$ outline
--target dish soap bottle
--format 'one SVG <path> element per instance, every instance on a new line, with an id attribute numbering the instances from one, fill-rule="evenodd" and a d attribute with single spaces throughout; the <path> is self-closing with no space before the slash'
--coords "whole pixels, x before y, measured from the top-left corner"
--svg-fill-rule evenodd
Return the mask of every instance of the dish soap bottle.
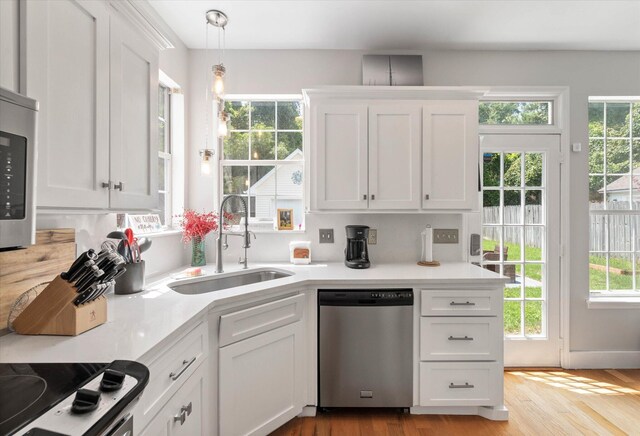
<path id="1" fill-rule="evenodd" d="M 427 225 L 421 234 L 422 243 L 422 247 L 421 262 L 433 262 L 433 230 L 430 225 Z"/>

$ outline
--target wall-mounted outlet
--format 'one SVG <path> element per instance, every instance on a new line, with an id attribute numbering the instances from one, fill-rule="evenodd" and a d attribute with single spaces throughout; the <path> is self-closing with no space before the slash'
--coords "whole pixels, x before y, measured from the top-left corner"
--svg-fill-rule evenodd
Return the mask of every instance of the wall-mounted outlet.
<path id="1" fill-rule="evenodd" d="M 433 236 L 433 243 L 438 244 L 458 244 L 458 229 L 434 229 Z"/>
<path id="2" fill-rule="evenodd" d="M 319 229 L 319 243 L 334 243 L 334 230 L 332 229 Z"/>
<path id="3" fill-rule="evenodd" d="M 373 229 L 371 228 L 369 229 L 368 238 L 368 244 L 371 245 L 376 245 L 377 243 L 377 229 Z"/>

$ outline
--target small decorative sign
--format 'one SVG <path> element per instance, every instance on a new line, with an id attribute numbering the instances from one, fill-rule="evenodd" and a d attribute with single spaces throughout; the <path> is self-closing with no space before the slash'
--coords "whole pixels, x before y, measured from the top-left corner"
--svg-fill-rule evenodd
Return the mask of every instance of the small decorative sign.
<path id="1" fill-rule="evenodd" d="M 158 232 L 162 231 L 163 227 L 158 214 L 145 214 L 143 215 L 129 215 L 127 216 L 129 227 L 133 230 L 134 234 L 145 234 Z"/>

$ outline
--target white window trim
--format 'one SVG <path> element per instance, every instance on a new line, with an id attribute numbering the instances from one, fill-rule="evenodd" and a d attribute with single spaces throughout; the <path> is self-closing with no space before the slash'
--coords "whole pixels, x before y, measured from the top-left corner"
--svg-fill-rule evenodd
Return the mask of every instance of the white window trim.
<path id="1" fill-rule="evenodd" d="M 596 290 L 594 291 L 589 288 L 588 292 L 587 305 L 588 309 L 626 309 L 640 307 L 640 291 L 636 290 Z M 625 97 L 619 96 L 590 96 L 587 102 L 620 103 L 635 103 L 640 102 L 640 96 Z M 635 216 L 640 215 L 640 211 L 631 209 L 629 210 L 618 209 L 608 210 L 593 210 L 589 209 L 589 216 L 596 215 L 610 216 L 621 215 Z M 606 168 L 602 168 L 605 182 L 605 194 L 606 192 L 606 178 L 608 174 L 604 176 Z M 615 138 L 607 138 L 605 126 L 605 131 L 602 139 L 617 139 Z M 629 135 L 631 139 L 633 122 L 631 122 Z M 633 247 L 628 253 L 633 256 L 634 251 Z M 601 253 L 609 254 L 610 249 Z M 593 138 L 588 135 L 589 142 Z M 588 255 L 594 252 L 589 250 Z M 607 283 L 609 273 L 607 270 Z M 588 175 L 590 178 L 591 174 L 589 171 Z M 635 273 L 633 277 L 637 277 Z"/>
<path id="2" fill-rule="evenodd" d="M 223 159 L 223 140 L 219 140 L 219 145 L 217 153 L 218 173 L 218 185 L 215 195 L 219 199 L 216 203 L 216 210 L 219 209 L 219 203 L 225 195 L 222 191 L 224 186 L 223 179 L 224 176 L 223 171 L 224 166 L 246 166 L 257 165 L 264 166 L 291 165 L 302 164 L 306 171 L 306 144 L 304 144 L 304 124 L 301 130 L 286 130 L 275 129 L 262 131 L 266 132 L 302 132 L 303 144 L 303 159 L 294 161 L 278 160 L 229 160 Z M 305 117 L 303 96 L 300 94 L 228 94 L 224 96 L 224 101 L 249 101 L 253 102 L 266 101 L 301 101 L 303 110 L 303 120 Z M 302 229 L 284 230 L 260 228 L 255 226 L 261 221 L 255 220 L 249 220 L 249 229 L 253 232 L 259 234 L 306 234 L 306 220 L 303 216 L 303 222 Z M 304 206 L 306 203 L 306 186 L 307 180 L 303 178 L 303 187 L 301 200 L 303 205 L 303 215 L 306 211 Z M 247 133 L 252 131 L 250 127 L 249 129 L 242 129 L 236 131 Z M 274 227 L 277 227 L 277 218 L 275 217 Z M 277 186 L 276 188 L 276 198 L 277 196 Z M 304 176 L 306 179 L 306 172 Z"/>

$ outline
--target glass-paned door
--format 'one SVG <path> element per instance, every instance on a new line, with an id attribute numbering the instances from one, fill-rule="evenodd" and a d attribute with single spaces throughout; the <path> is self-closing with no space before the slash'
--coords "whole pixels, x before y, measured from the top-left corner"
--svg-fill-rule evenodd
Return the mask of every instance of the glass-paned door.
<path id="1" fill-rule="evenodd" d="M 556 135 L 495 135 L 481 136 L 482 168 L 482 243 L 483 247 L 482 261 L 483 267 L 502 274 L 510 279 L 504 289 L 505 366 L 560 366 L 559 325 L 559 288 L 560 200 L 560 137 Z"/>

